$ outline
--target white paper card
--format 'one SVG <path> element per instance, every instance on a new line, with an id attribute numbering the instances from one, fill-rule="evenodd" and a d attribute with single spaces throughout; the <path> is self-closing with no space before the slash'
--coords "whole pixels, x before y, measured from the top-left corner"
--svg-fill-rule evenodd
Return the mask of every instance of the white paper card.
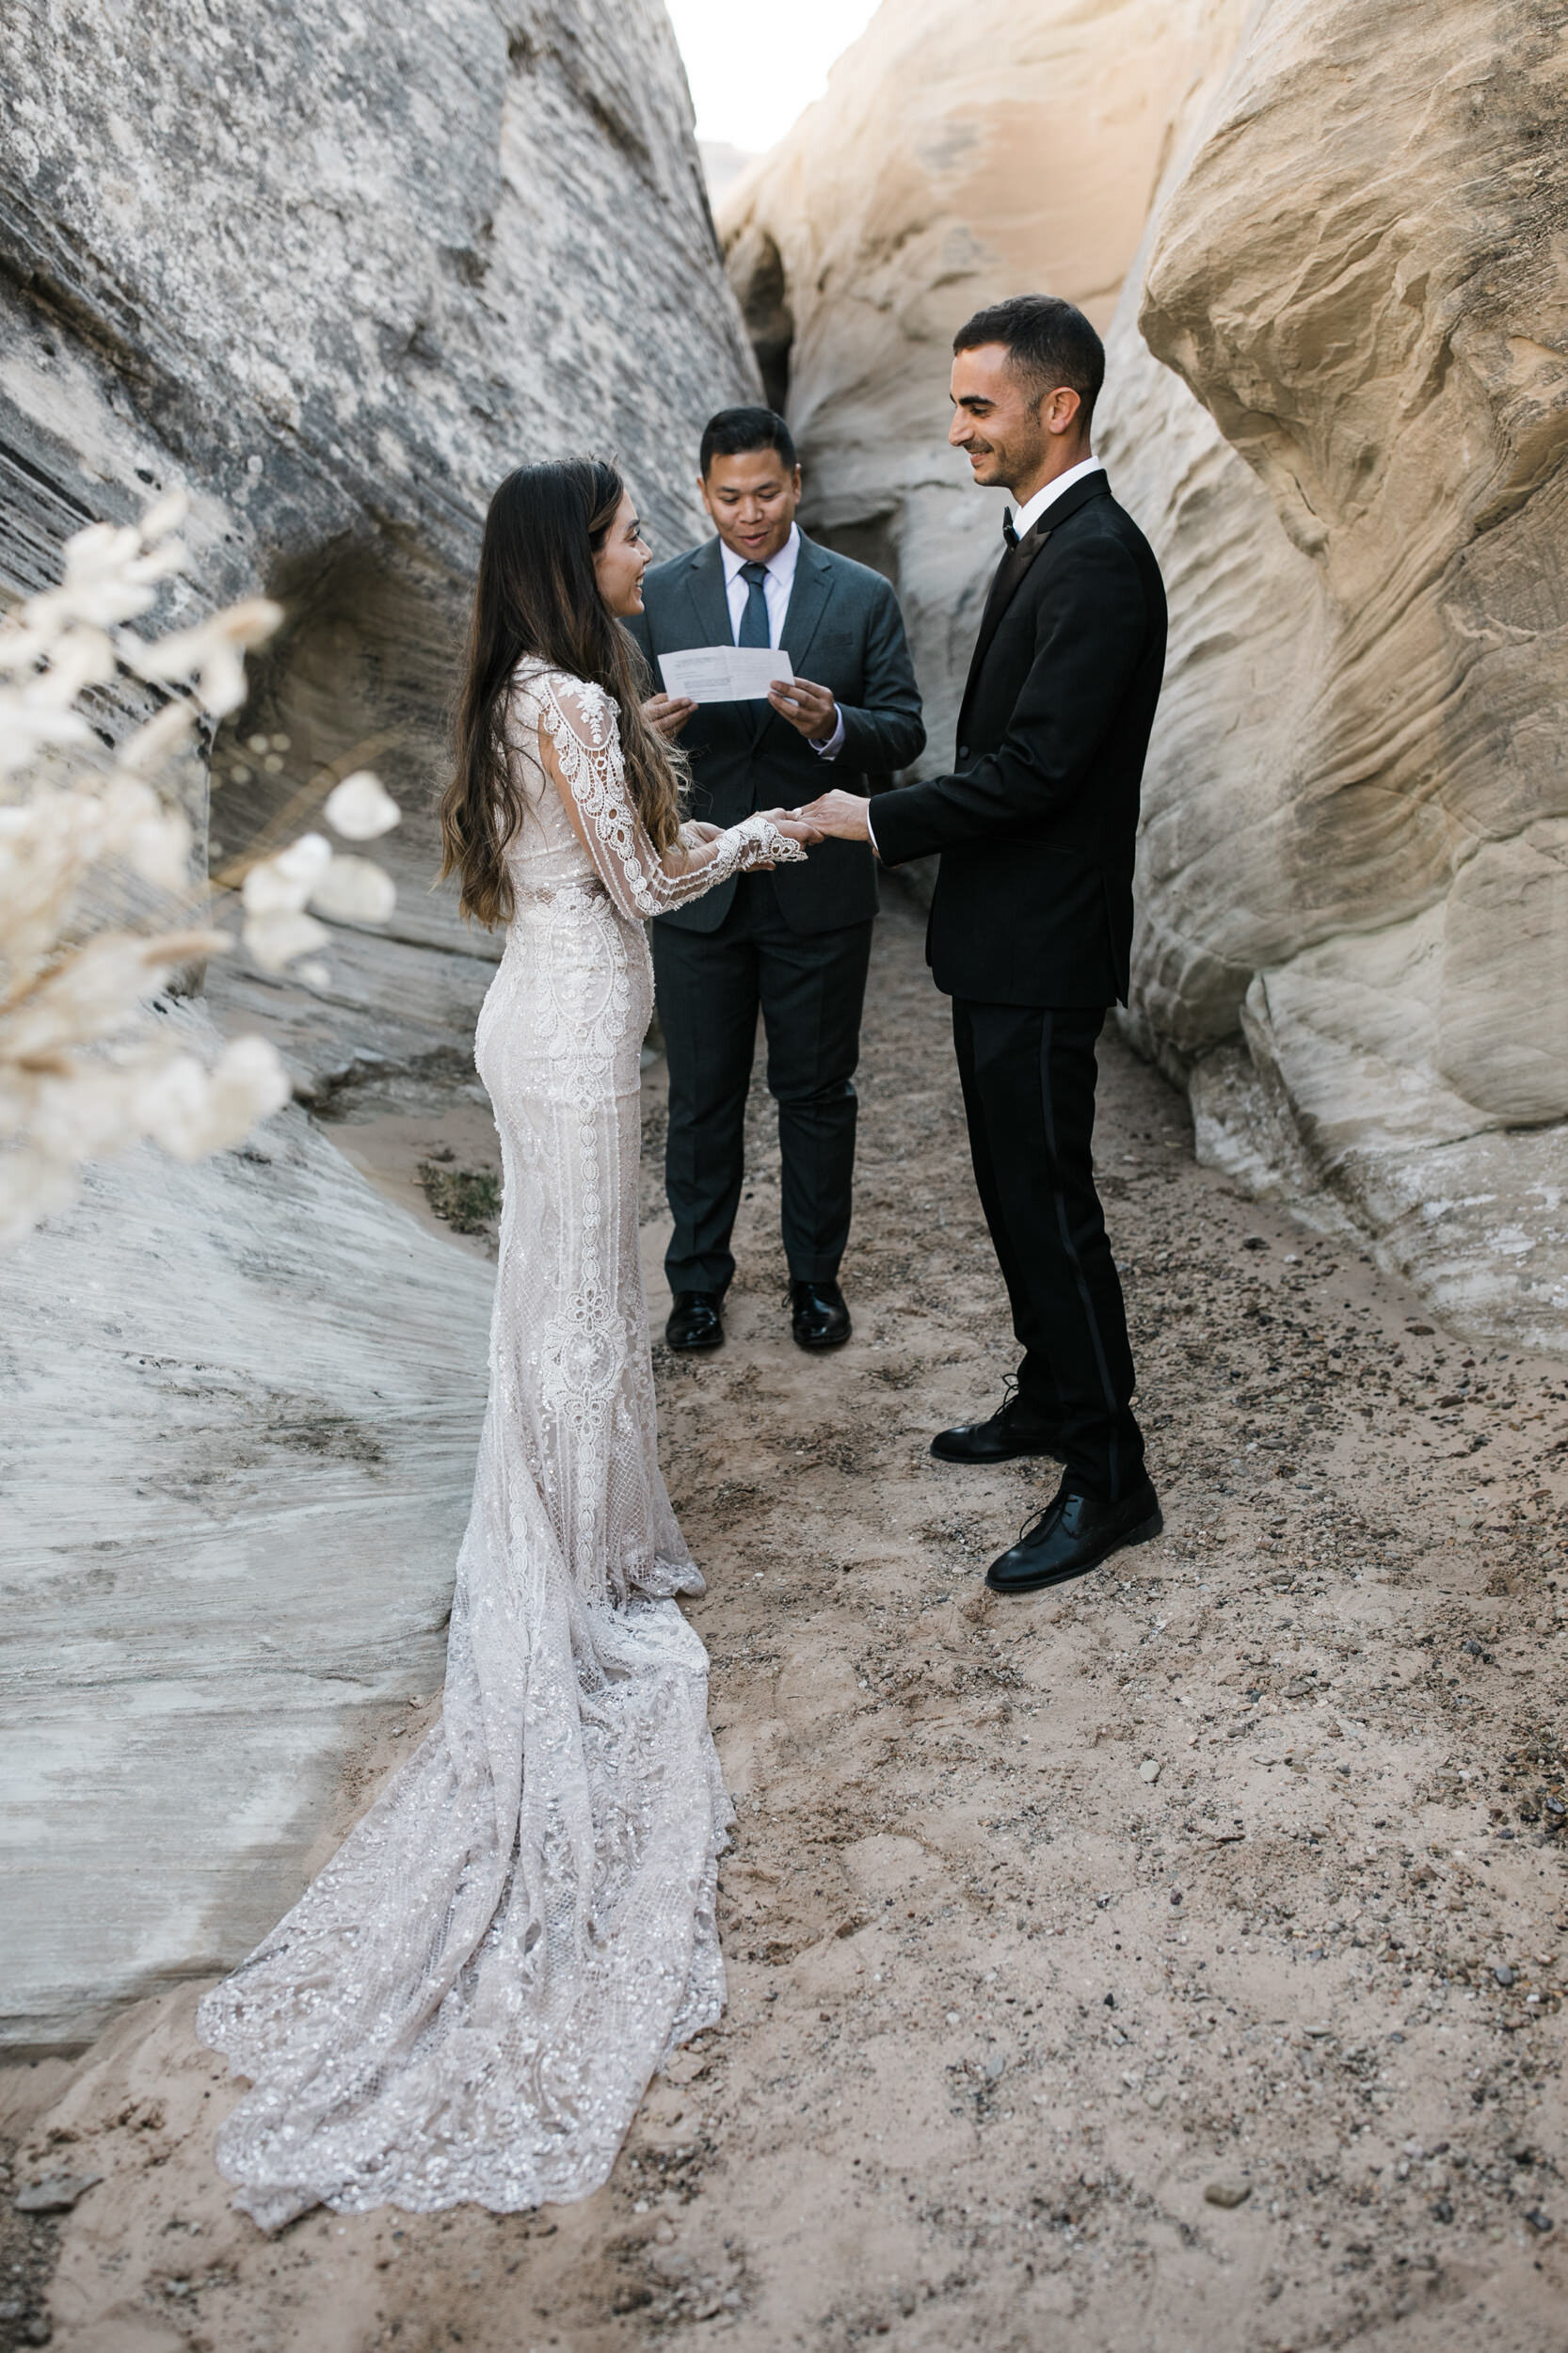
<path id="1" fill-rule="evenodd" d="M 694 699 L 698 704 L 765 697 L 768 685 L 776 679 L 789 683 L 794 678 L 789 655 L 781 649 L 722 645 L 664 653 L 658 657 L 665 691 L 672 696 Z"/>

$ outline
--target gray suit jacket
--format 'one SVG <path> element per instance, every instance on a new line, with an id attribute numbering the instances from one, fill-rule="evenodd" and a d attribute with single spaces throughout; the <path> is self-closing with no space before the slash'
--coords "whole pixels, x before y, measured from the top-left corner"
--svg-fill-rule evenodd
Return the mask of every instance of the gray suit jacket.
<path id="1" fill-rule="evenodd" d="M 795 671 L 832 690 L 843 715 L 846 740 L 836 760 L 827 762 L 763 700 L 700 706 L 681 736 L 695 773 L 690 814 L 726 826 L 760 808 L 797 806 L 832 788 L 874 794 L 920 754 L 925 739 L 917 690 L 896 595 L 881 574 L 817 545 L 803 535 L 780 642 Z M 658 653 L 733 642 L 717 536 L 698 548 L 650 568 L 644 581 L 644 612 L 626 622 L 655 672 Z M 796 933 L 818 934 L 871 919 L 877 909 L 873 857 L 866 845 L 827 840 L 808 850 L 806 865 L 779 867 L 771 877 L 780 912 Z M 733 879 L 657 920 L 683 929 L 714 931 L 728 913 L 737 885 Z"/>

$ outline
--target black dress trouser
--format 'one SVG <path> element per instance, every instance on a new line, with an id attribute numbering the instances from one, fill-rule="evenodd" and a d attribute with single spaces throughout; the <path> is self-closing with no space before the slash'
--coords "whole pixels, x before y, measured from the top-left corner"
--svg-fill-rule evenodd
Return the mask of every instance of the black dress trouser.
<path id="1" fill-rule="evenodd" d="M 1016 1335 L 1025 1351 L 1018 1376 L 1020 1396 L 1058 1425 L 1068 1473 L 1093 1493 L 1114 1501 L 1127 1493 L 1143 1470 L 1144 1440 L 1130 1409 L 1134 1373 L 1122 1294 L 1094 1180 L 1092 1148 L 1096 1075 L 1096 1043 L 1104 1020 L 1103 1008 L 1055 1009 L 953 1000 L 953 1028 L 977 1186 L 1010 1300 Z"/>
<path id="2" fill-rule="evenodd" d="M 744 1117 L 760 1009 L 767 1036 L 767 1084 L 777 1104 L 781 1169 L 781 1229 L 790 1275 L 798 1281 L 835 1279 L 851 1225 L 856 1105 L 854 1084 L 872 929 L 871 920 L 819 934 L 798 934 L 781 917 L 768 875 L 740 877 L 732 906 L 717 930 L 701 934 L 658 920 L 651 926 L 656 996 L 668 1063 L 669 1106 L 664 1179 L 675 1228 L 664 1259 L 670 1289 L 724 1292 L 735 1270 L 729 1239 L 744 1180 Z"/>

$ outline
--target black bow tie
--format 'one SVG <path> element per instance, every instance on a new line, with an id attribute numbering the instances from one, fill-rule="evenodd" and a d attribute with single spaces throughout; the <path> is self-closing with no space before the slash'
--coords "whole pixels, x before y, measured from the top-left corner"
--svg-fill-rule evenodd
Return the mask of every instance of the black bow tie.
<path id="1" fill-rule="evenodd" d="M 1016 549 L 1018 544 L 1018 536 L 1011 514 L 1005 514 L 1002 522 L 1002 532 L 1005 543 L 1010 551 Z"/>

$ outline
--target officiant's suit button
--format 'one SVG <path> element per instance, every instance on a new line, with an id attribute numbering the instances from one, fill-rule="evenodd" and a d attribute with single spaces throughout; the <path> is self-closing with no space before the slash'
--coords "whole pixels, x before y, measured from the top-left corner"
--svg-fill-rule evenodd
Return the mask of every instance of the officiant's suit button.
<path id="1" fill-rule="evenodd" d="M 665 1329 L 666 1343 L 673 1352 L 693 1353 L 718 1348 L 725 1340 L 721 1310 L 723 1294 L 695 1289 L 676 1291 Z"/>

